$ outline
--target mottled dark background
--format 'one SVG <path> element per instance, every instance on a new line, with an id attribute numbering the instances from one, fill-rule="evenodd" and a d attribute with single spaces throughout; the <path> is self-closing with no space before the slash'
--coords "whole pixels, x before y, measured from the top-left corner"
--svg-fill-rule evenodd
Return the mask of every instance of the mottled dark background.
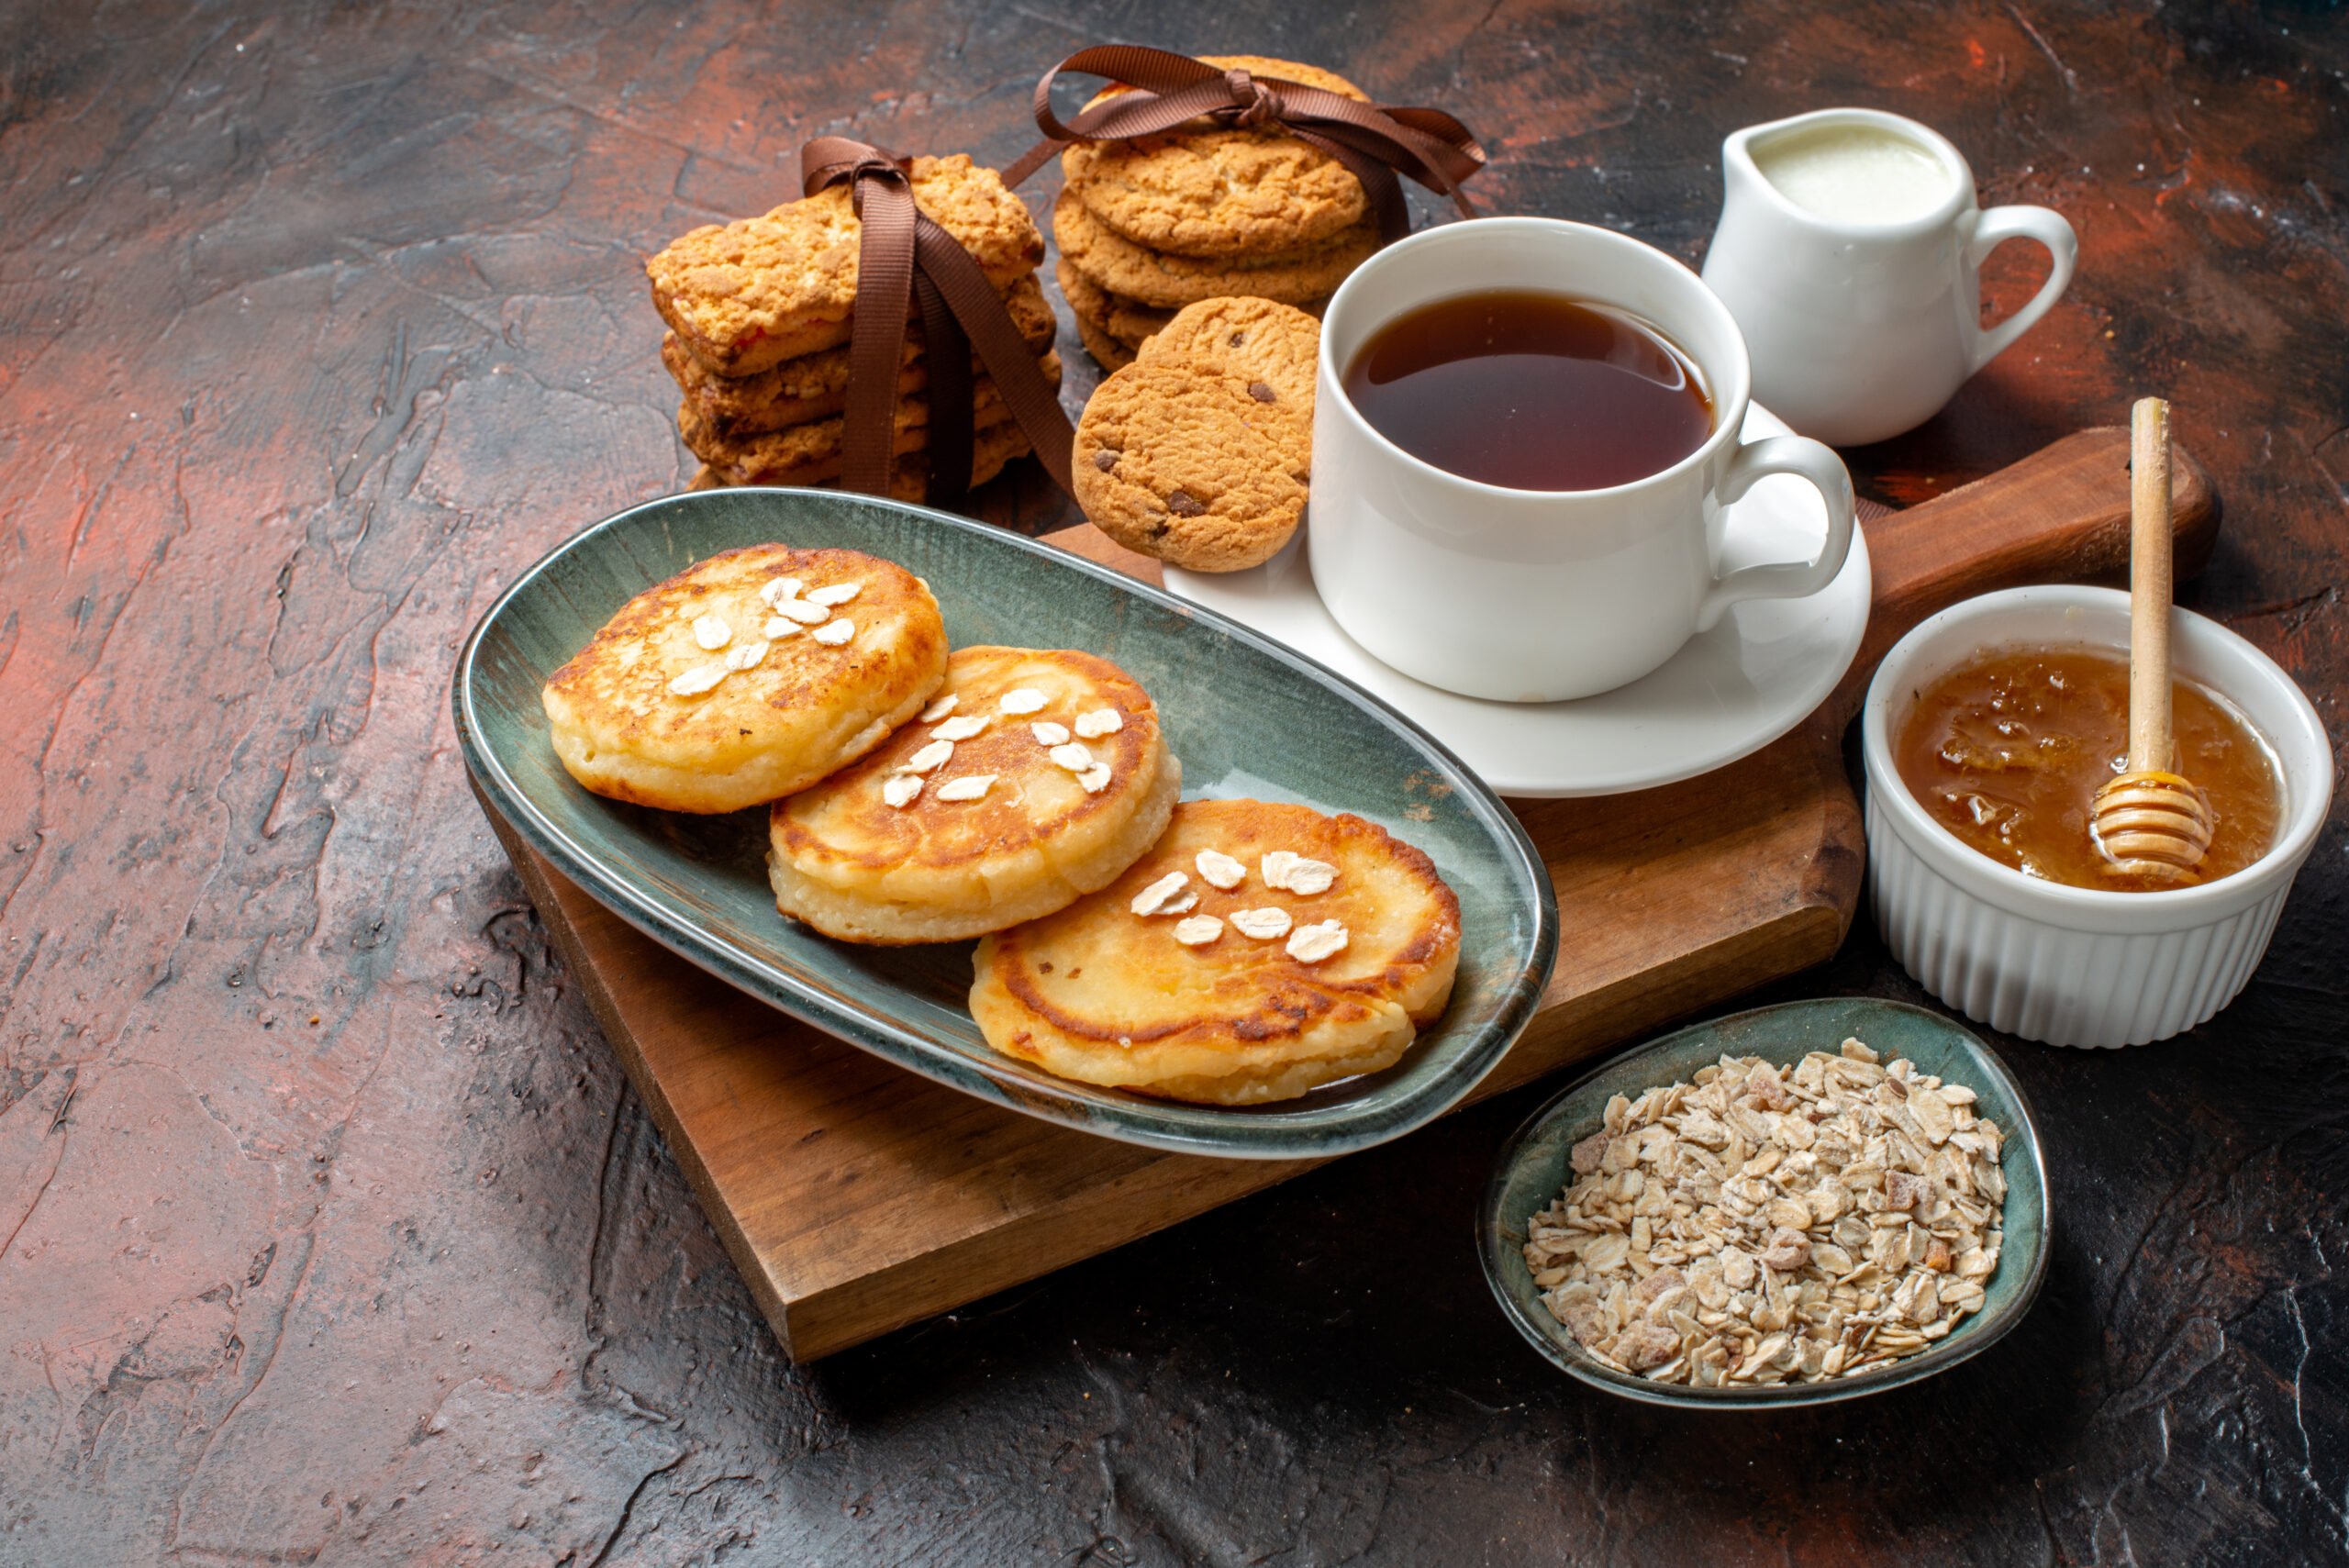
<path id="1" fill-rule="evenodd" d="M 2056 205 L 2082 233 L 2082 274 L 2058 309 L 1922 433 L 1852 459 L 1869 494 L 1913 502 L 2162 392 L 2227 498 L 2228 534 L 2189 601 L 2278 657 L 2341 730 L 2349 519 L 2349 20 L 2337 4 L 1544 4 L 834 6 L 37 4 L 0 6 L 0 1562 L 11 1564 L 500 1563 L 2308 1562 L 2349 1558 L 2349 1309 L 2343 908 L 2349 846 L 2337 808 L 2256 981 L 2213 1025 L 2160 1047 L 2091 1056 L 1998 1040 L 2044 1123 L 2059 1223 L 2047 1293 L 2017 1333 L 1952 1376 L 1817 1416 L 1691 1418 L 1631 1408 L 1558 1378 L 1501 1324 L 1474 1266 L 1469 1219 L 1489 1151 L 1539 1093 L 1521 1093 L 1000 1298 L 804 1370 L 787 1366 L 557 962 L 464 787 L 445 699 L 454 648 L 501 584 L 575 528 L 686 478 L 638 261 L 682 228 L 782 200 L 796 144 L 821 129 L 1008 159 L 1039 70 L 1082 41 L 1126 39 L 1318 61 L 1395 100 L 1453 106 L 1486 136 L 1486 206 L 1616 224 L 1695 261 L 1718 210 L 1718 139 L 1739 125 L 1840 102 L 1904 109 L 1948 132 L 1973 160 L 1987 198 Z M 1840 960 L 1778 990 L 1914 995 L 1863 919 Z M 989 514 L 1038 528 L 1059 515 L 1033 478 L 988 497 Z M 1993 268 L 2000 301 L 2024 298 L 2042 264 L 2015 246 Z"/>

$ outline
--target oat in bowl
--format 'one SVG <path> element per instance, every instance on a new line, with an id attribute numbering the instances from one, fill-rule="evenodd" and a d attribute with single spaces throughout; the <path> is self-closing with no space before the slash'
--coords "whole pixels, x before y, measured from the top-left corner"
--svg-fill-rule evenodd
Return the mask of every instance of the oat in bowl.
<path id="1" fill-rule="evenodd" d="M 1501 1153 L 1479 1223 L 1486 1275 L 1513 1324 L 1547 1357 L 1582 1380 L 1652 1403 L 1777 1406 L 1840 1398 L 1915 1380 L 1985 1348 L 2024 1315 L 2043 1273 L 2047 1210 L 2036 1138 L 2019 1091 L 1993 1054 L 1963 1028 L 1922 1008 L 1870 1000 L 1833 999 L 1757 1009 L 1679 1031 L 1620 1057 L 1538 1111 Z"/>

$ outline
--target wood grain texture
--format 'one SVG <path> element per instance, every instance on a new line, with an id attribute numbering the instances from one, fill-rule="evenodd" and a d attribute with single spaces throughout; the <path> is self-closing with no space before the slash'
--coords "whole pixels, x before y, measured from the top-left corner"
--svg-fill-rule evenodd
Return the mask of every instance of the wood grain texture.
<path id="1" fill-rule="evenodd" d="M 1457 108 L 1495 155 L 1479 203 L 1615 226 L 1696 263 L 1719 209 L 1719 139 L 1735 127 L 1837 102 L 1907 112 L 1950 135 L 1992 202 L 2053 204 L 2080 230 L 2080 276 L 2043 323 L 1909 437 L 1848 454 L 1864 495 L 1908 507 L 2164 395 L 2232 516 L 2185 603 L 2251 638 L 2336 717 L 2349 691 L 2348 17 L 2338 6 L 1887 1 L 1673 8 L 1602 0 L 1336 6 L 1009 1 L 644 5 L 117 3 L 0 9 L 0 1564 L 1073 1563 L 2313 1563 L 2349 1561 L 2346 1080 L 2349 809 L 2337 806 L 2249 993 L 2209 1026 L 2168 1045 L 2089 1056 L 1994 1040 L 2042 1113 L 2058 1218 L 2050 1292 L 2018 1331 L 1956 1377 L 1819 1416 L 1715 1424 L 1628 1408 L 1552 1377 L 1493 1312 L 1466 1239 L 1489 1151 L 1540 1092 L 1519 1092 L 1018 1289 L 799 1369 L 787 1362 L 463 784 L 445 699 L 456 643 L 505 582 L 580 526 L 687 479 L 639 259 L 687 228 L 772 206 L 811 132 L 1007 160 L 1027 146 L 1026 96 L 1048 61 L 1109 38 L 1317 61 L 1388 100 Z M 1767 990 L 1915 995 L 1860 914 L 1834 961 Z M 1030 473 L 980 497 L 985 515 L 1036 533 L 1075 520 Z M 2044 259 L 2019 245 L 1991 258 L 1990 308 L 2027 298 Z M 1072 409 L 1094 375 L 1064 331 Z"/>
<path id="2" fill-rule="evenodd" d="M 1225 1162 L 1130 1148 L 980 1104 L 863 1054 L 711 982 L 587 897 L 491 815 L 532 900 L 788 1354 L 812 1361 L 1074 1262 L 1298 1174 L 1313 1162 Z M 1517 803 L 1558 891 L 1562 943 L 1553 979 L 1534 1020 L 1471 1100 L 1515 1087 L 1831 956 L 1855 915 L 1865 840 L 1838 745 L 1867 673 L 1855 666 L 1814 720 L 1745 762 L 1676 786 L 1599 800 Z M 2130 543 L 2110 520 L 2129 508 L 2126 432 L 2088 431 L 1904 516 L 1871 506 L 1868 536 L 1890 555 L 1867 640 L 1869 663 L 1921 617 L 1970 594 L 2063 570 L 2098 571 L 2125 562 Z M 2206 552 L 2217 509 L 2201 471 L 2180 453 L 2186 481 L 2173 525 Z M 1152 581 L 1157 566 L 1087 526 L 1050 537 L 1073 552 Z"/>

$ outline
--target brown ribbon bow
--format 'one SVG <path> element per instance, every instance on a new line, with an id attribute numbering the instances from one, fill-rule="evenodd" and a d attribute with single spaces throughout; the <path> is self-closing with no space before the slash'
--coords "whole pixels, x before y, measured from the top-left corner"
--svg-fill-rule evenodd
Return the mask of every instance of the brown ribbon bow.
<path id="1" fill-rule="evenodd" d="M 1141 46 L 1111 45 L 1079 50 L 1046 73 L 1034 90 L 1033 117 L 1046 139 L 1003 172 L 1005 184 L 1015 186 L 1071 141 L 1126 139 L 1156 134 L 1202 116 L 1236 128 L 1273 122 L 1336 159 L 1361 181 L 1378 222 L 1384 244 L 1408 236 L 1409 224 L 1397 172 L 1451 197 L 1463 217 L 1476 216 L 1459 185 L 1485 165 L 1487 157 L 1466 128 L 1449 113 L 1419 106 L 1371 105 L 1322 89 L 1254 76 L 1243 70 L 1221 68 L 1182 54 Z M 1092 106 L 1063 125 L 1050 107 L 1050 90 L 1062 71 L 1105 76 L 1132 88 Z"/>
<path id="2" fill-rule="evenodd" d="M 1048 473 L 1067 492 L 1074 429 L 999 296 L 974 259 L 942 227 L 918 209 L 909 186 L 909 162 L 848 137 L 824 136 L 807 142 L 800 160 L 805 195 L 847 181 L 861 225 L 859 267 L 843 431 L 842 488 L 885 496 L 890 494 L 896 389 L 910 308 L 919 306 L 925 329 L 930 410 L 930 505 L 958 508 L 968 488 L 974 443 L 971 361 L 973 347 Z"/>

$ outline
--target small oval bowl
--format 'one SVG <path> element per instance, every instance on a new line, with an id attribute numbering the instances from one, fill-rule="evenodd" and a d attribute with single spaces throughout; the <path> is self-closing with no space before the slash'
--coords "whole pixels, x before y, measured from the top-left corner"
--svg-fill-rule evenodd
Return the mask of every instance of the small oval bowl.
<path id="1" fill-rule="evenodd" d="M 1776 1409 L 1835 1402 L 1905 1385 L 1946 1369 L 1986 1349 L 2021 1320 L 2040 1291 L 2047 1264 L 2049 1214 L 2039 1137 L 2022 1092 L 1993 1052 L 1963 1026 L 1920 1006 L 1854 996 L 1786 1003 L 1726 1016 L 1650 1041 L 1604 1064 L 1542 1106 L 1502 1145 L 1478 1217 L 1478 1249 L 1487 1282 L 1508 1320 L 1541 1354 L 1569 1374 L 1606 1392 L 1653 1404 L 1702 1409 Z M 1812 1050 L 1833 1053 L 1853 1036 L 1876 1050 L 1885 1062 L 1905 1056 L 1922 1072 L 1976 1090 L 1978 1109 L 2005 1134 L 2000 1162 L 2008 1182 L 2000 1262 L 1986 1286 L 1986 1304 L 1929 1351 L 1849 1379 L 1743 1388 L 1702 1388 L 1660 1384 L 1615 1371 L 1589 1356 L 1542 1304 L 1523 1255 L 1529 1220 L 1564 1191 L 1572 1145 L 1601 1128 L 1606 1103 L 1619 1092 L 1632 1099 L 1650 1087 L 1681 1081 L 1723 1056 L 1760 1056 L 1776 1066 L 1796 1062 Z"/>
<path id="2" fill-rule="evenodd" d="M 1862 715 L 1869 892 L 1876 917 L 1896 959 L 1936 998 L 1996 1029 L 2048 1044 L 2107 1049 L 2162 1040 L 2205 1021 L 2238 995 L 2263 956 L 2288 890 L 2321 829 L 2332 795 L 2332 750 L 2316 710 L 2288 674 L 2250 643 L 2209 618 L 2180 609 L 2172 614 L 2174 669 L 2231 702 L 2272 749 L 2287 795 L 2276 842 L 2263 858 L 2235 874 L 2188 888 L 2135 893 L 2075 887 L 2025 875 L 1975 851 L 1932 818 L 1909 791 L 1893 762 L 1892 745 L 1921 691 L 1947 671 L 1989 648 L 2087 645 L 2128 651 L 2129 595 L 2114 589 L 2053 584 L 2008 590 L 1965 600 L 1920 623 L 1885 656 L 1871 684 Z"/>

